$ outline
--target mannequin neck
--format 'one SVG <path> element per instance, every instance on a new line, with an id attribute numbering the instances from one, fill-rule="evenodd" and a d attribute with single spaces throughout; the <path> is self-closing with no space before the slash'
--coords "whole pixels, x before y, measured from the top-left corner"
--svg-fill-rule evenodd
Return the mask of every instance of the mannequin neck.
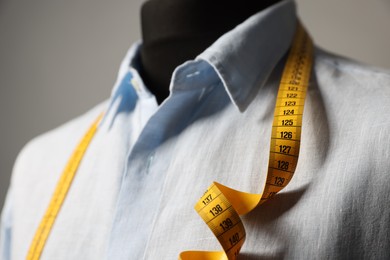
<path id="1" fill-rule="evenodd" d="M 225 33 L 244 21 L 250 16 L 281 0 L 263 0 L 259 1 L 245 0 L 243 4 L 233 0 L 215 0 L 211 1 L 201 0 L 149 0 L 142 5 L 141 14 L 141 20 L 143 44 L 141 50 L 141 58 L 142 68 L 140 72 L 143 79 L 150 90 L 156 97 L 160 104 L 169 94 L 169 84 L 174 69 L 179 65 L 188 60 L 192 60 L 221 36 Z"/>

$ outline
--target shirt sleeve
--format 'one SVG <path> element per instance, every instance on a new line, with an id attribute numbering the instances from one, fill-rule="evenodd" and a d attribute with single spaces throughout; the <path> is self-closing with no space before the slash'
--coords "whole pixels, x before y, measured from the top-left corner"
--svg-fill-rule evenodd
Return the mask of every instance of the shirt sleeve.
<path id="1" fill-rule="evenodd" d="M 11 258 L 11 254 L 12 232 L 12 188 L 10 187 L 8 191 L 4 206 L 1 214 L 0 229 L 0 259 L 3 260 L 10 260 Z"/>

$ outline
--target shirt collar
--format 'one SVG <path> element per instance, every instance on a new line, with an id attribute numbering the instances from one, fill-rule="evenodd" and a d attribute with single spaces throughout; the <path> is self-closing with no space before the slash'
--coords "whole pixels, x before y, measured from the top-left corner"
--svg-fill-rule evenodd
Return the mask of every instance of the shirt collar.
<path id="1" fill-rule="evenodd" d="M 288 49 L 293 39 L 296 25 L 296 9 L 294 0 L 284 0 L 252 16 L 232 30 L 222 36 L 193 61 L 189 61 L 178 67 L 173 74 L 171 84 L 171 90 L 194 87 L 194 76 L 198 76 L 198 80 L 215 80 L 214 76 L 222 83 L 232 102 L 240 111 L 244 111 L 253 99 L 256 93 L 265 83 L 272 71 Z M 116 96 L 121 80 L 129 71 L 139 83 L 136 90 L 150 96 L 149 92 L 144 85 L 137 72 L 139 65 L 139 50 L 142 42 L 136 42 L 129 50 L 121 64 L 116 83 L 112 92 L 112 97 Z M 209 73 L 211 65 L 214 73 Z M 195 86 L 199 86 L 199 82 L 196 82 Z"/>
<path id="2" fill-rule="evenodd" d="M 225 34 L 201 54 L 196 58 L 206 61 L 214 67 L 233 103 L 242 111 L 246 109 L 260 87 L 264 85 L 270 74 L 277 64 L 285 54 L 291 43 L 295 32 L 296 24 L 296 10 L 294 1 L 290 0 L 284 0 L 254 15 L 231 31 Z"/>

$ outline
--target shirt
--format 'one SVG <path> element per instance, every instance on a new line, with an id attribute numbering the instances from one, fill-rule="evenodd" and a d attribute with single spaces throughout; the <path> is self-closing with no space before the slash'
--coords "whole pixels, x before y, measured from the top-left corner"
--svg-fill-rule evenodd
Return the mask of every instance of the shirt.
<path id="1" fill-rule="evenodd" d="M 294 1 L 285 0 L 254 15 L 220 38 L 194 60 L 186 62 L 174 71 L 170 87 L 170 96 L 159 106 L 138 75 L 140 43 L 134 44 L 123 61 L 110 99 L 70 122 L 31 141 L 23 150 L 17 159 L 1 221 L 1 259 L 24 259 L 37 227 L 46 209 L 60 175 L 74 149 L 84 133 L 100 112 L 107 111 L 85 155 L 43 251 L 42 259 L 177 259 L 180 252 L 187 250 L 221 250 L 217 240 L 192 207 L 213 180 L 241 191 L 260 193 L 266 179 L 274 106 L 285 57 L 293 37 L 297 21 Z M 299 161 L 294 177 L 284 190 L 243 218 L 247 238 L 240 254 L 242 259 L 387 259 L 390 255 L 390 210 L 388 206 L 390 194 L 390 122 L 388 114 L 390 110 L 390 76 L 389 72 L 334 55 L 316 48 L 313 70 L 305 105 Z"/>

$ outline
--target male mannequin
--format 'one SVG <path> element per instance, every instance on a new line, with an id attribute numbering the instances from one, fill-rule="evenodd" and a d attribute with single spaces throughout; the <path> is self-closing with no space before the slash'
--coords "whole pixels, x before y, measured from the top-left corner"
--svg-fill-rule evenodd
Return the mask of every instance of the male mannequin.
<path id="1" fill-rule="evenodd" d="M 218 0 L 214 1 L 196 0 L 149 0 L 142 5 L 141 15 L 143 43 L 141 51 L 141 60 L 143 67 L 141 74 L 146 84 L 156 97 L 159 104 L 169 95 L 169 84 L 173 70 L 179 65 L 188 60 L 193 59 L 222 35 L 244 21 L 250 16 L 267 7 L 281 0 L 246 1 L 238 3 L 234 0 Z"/>
<path id="2" fill-rule="evenodd" d="M 42 259 L 175 259 L 184 250 L 216 250 L 220 248 L 217 240 L 193 209 L 193 205 L 213 180 L 241 191 L 259 193 L 266 176 L 275 101 L 284 56 L 290 47 L 297 19 L 294 0 L 284 0 L 251 17 L 232 30 L 237 22 L 215 27 L 209 38 L 204 35 L 213 23 L 201 12 L 195 12 L 205 24 L 193 27 L 181 21 L 184 30 L 159 19 L 155 26 L 166 24 L 167 28 L 154 30 L 144 25 L 144 47 L 134 44 L 122 63 L 117 82 L 108 101 L 80 117 L 30 142 L 17 160 L 6 205 L 2 214 L 0 234 L 0 254 L 5 259 L 24 259 L 33 237 L 67 161 L 89 125 L 104 111 L 105 115 L 83 159 L 42 253 Z M 312 75 L 304 111 L 299 163 L 293 179 L 283 191 L 244 218 L 248 239 L 239 255 L 244 259 L 388 259 L 390 250 L 390 224 L 388 162 L 390 125 L 386 112 L 390 110 L 390 78 L 388 73 L 341 58 L 316 49 Z M 173 36 L 185 35 L 185 27 L 194 29 L 188 37 L 199 34 L 203 37 L 180 41 L 172 48 L 166 47 L 158 32 L 170 35 L 170 28 L 175 28 Z M 199 54 L 198 58 L 179 67 L 173 75 L 171 95 L 160 107 L 140 79 L 140 74 L 161 103 L 168 94 L 168 84 L 173 68 Z M 221 2 L 220 11 L 215 4 L 213 13 L 228 17 L 237 11 L 232 1 Z M 190 9 L 178 9 L 188 18 L 198 2 L 181 0 L 192 4 Z M 236 21 L 243 20 L 260 8 L 240 13 Z M 227 32 L 210 47 L 201 52 L 223 32 Z M 159 0 L 163 3 L 179 4 L 179 1 Z M 145 69 L 140 72 L 139 56 Z M 185 50 L 182 55 L 175 55 L 178 50 Z M 149 17 L 159 17 L 153 12 Z M 161 2 L 152 0 L 149 4 Z"/>

